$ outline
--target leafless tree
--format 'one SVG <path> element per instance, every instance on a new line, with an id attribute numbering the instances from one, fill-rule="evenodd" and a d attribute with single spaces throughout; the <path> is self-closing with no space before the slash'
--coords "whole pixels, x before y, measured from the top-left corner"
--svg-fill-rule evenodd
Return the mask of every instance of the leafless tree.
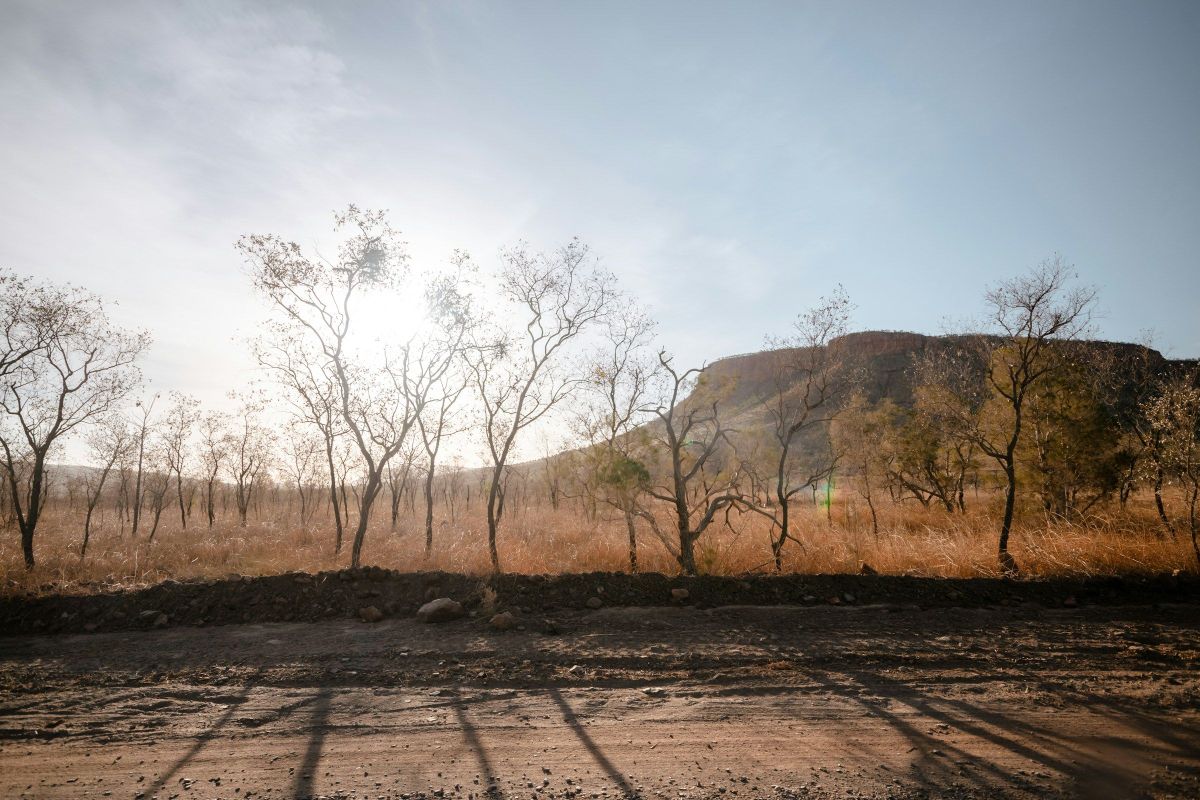
<path id="1" fill-rule="evenodd" d="M 457 252 L 452 257 L 453 272 L 435 277 L 427 287 L 425 297 L 431 323 L 431 342 L 418 357 L 418 361 L 430 363 L 437 375 L 427 389 L 427 399 L 416 421 L 426 459 L 423 491 L 425 510 L 425 556 L 431 555 L 433 539 L 434 482 L 437 474 L 438 458 L 445 440 L 463 430 L 459 417 L 460 403 L 470 383 L 467 349 L 475 345 L 473 339 L 479 325 L 479 316 L 472 311 L 472 283 L 474 279 L 474 268 L 465 253 Z"/>
<path id="2" fill-rule="evenodd" d="M 301 423 L 291 425 L 282 445 L 283 467 L 296 490 L 299 503 L 299 523 L 303 526 L 308 524 L 316 507 L 315 498 L 312 497 L 313 487 L 322 467 L 321 460 L 324 446 L 311 429 Z"/>
<path id="3" fill-rule="evenodd" d="M 408 444 L 400 454 L 389 461 L 385 470 L 390 504 L 390 530 L 395 531 L 398 526 L 401 507 L 405 494 L 408 490 L 410 476 L 417 457 L 417 448 L 415 444 Z"/>
<path id="4" fill-rule="evenodd" d="M 235 418 L 229 441 L 228 471 L 234 484 L 239 523 L 242 527 L 246 526 L 249 509 L 261 477 L 265 475 L 272 456 L 272 436 L 260 421 L 265 405 L 262 399 L 251 395 L 242 397 L 241 407 Z"/>
<path id="5" fill-rule="evenodd" d="M 178 392 L 171 392 L 169 405 L 163 420 L 161 434 L 165 468 L 169 476 L 174 473 L 177 499 L 182 529 L 187 529 L 187 509 L 185 505 L 183 485 L 183 476 L 190 453 L 190 443 L 200 416 L 199 403 L 196 399 Z"/>
<path id="6" fill-rule="evenodd" d="M 133 493 L 131 500 L 132 514 L 131 535 L 136 537 L 140 527 L 143 504 L 147 447 L 151 444 L 153 431 L 152 419 L 153 409 L 160 396 L 156 393 L 148 401 L 138 400 L 135 404 L 135 419 L 134 426 L 136 460 L 135 458 Z"/>
<path id="7" fill-rule="evenodd" d="M 410 342 L 386 353 L 383 365 L 368 365 L 353 357 L 349 347 L 355 297 L 363 291 L 393 287 L 407 259 L 402 245 L 382 212 L 364 212 L 352 206 L 336 218 L 337 226 L 351 231 L 334 260 L 304 257 L 299 246 L 273 236 L 244 236 L 239 245 L 250 264 L 255 287 L 271 301 L 289 327 L 316 357 L 316 370 L 333 381 L 341 424 L 356 448 L 363 472 L 361 491 L 356 491 L 359 514 L 351 554 L 351 566 L 358 567 L 372 507 L 381 490 L 387 463 L 403 449 L 407 436 L 428 398 L 430 384 L 437 377 L 439 359 L 425 359 L 426 351 Z"/>
<path id="8" fill-rule="evenodd" d="M 587 391 L 576 422 L 577 432 L 591 445 L 582 453 L 584 494 L 594 503 L 603 502 L 621 511 L 626 527 L 630 572 L 638 572 L 637 525 L 638 499 L 648 486 L 650 475 L 640 456 L 645 447 L 645 438 L 637 427 L 651 413 L 650 394 L 660 365 L 646 356 L 646 349 L 654 337 L 655 324 L 642 309 L 630 306 L 613 313 L 609 318 L 603 343 L 591 360 L 592 366 L 586 385 Z"/>
<path id="9" fill-rule="evenodd" d="M 665 379 L 665 389 L 654 413 L 658 421 L 650 426 L 654 449 L 665 462 L 665 467 L 650 471 L 652 478 L 647 488 L 649 496 L 670 504 L 675 518 L 676 536 L 674 541 L 663 532 L 652 512 L 642 508 L 639 514 L 673 555 L 686 575 L 698 573 L 695 544 L 721 512 L 730 510 L 742 500 L 738 487 L 736 466 L 721 463 L 722 448 L 728 449 L 730 429 L 720 420 L 719 405 L 722 387 L 707 386 L 702 379 L 703 367 L 681 371 L 674 367 L 671 357 L 663 350 L 657 358 Z"/>
<path id="10" fill-rule="evenodd" d="M 169 459 L 166 446 L 160 438 L 153 442 L 146 454 L 146 462 L 149 466 L 145 478 L 145 497 L 148 502 L 148 509 L 151 513 L 150 529 L 147 538 L 147 542 L 153 542 L 161 521 L 162 515 L 167 502 L 167 497 L 170 487 L 170 478 Z"/>
<path id="11" fill-rule="evenodd" d="M 227 416 L 219 412 L 209 411 L 201 416 L 199 422 L 199 449 L 200 459 L 204 469 L 204 494 L 203 499 L 208 528 L 213 527 L 216 515 L 215 494 L 220 474 L 229 455 L 231 444 Z"/>
<path id="12" fill-rule="evenodd" d="M 503 510 L 507 466 L 520 433 L 548 415 L 586 377 L 559 369 L 569 344 L 610 312 L 617 298 L 613 277 L 599 268 L 589 256 L 588 248 L 577 239 L 551 254 L 531 253 L 523 244 L 503 252 L 498 294 L 522 313 L 525 324 L 521 333 L 467 349 L 468 365 L 480 403 L 485 447 L 490 462 L 487 510 L 489 554 L 494 572 L 501 571 L 496 541 Z"/>
<path id="13" fill-rule="evenodd" d="M 91 526 L 94 512 L 100 500 L 108 478 L 114 466 L 124 458 L 128 457 L 133 437 L 126 421 L 118 415 L 113 415 L 100 421 L 88 437 L 88 446 L 94 461 L 100 465 L 96 471 L 89 471 L 87 478 L 87 503 L 80 554 L 81 560 L 85 555 L 90 540 Z"/>
<path id="14" fill-rule="evenodd" d="M 254 350 L 257 360 L 284 389 L 283 397 L 295 418 L 311 424 L 318 432 L 323 445 L 324 459 L 328 474 L 328 496 L 335 525 L 335 554 L 341 553 L 348 510 L 340 500 L 336 453 L 340 438 L 345 432 L 340 410 L 338 380 L 328 369 L 323 356 L 318 356 L 314 348 L 302 333 L 291 326 L 277 323 L 268 326 L 268 332 L 254 341 Z"/>
<path id="15" fill-rule="evenodd" d="M 0 303 L 0 328 L 6 335 L 5 353 L 0 354 L 0 411 L 0 445 L 4 454 L 4 479 L 20 532 L 26 568 L 35 566 L 33 543 L 37 526 L 46 500 L 47 458 L 54 446 L 64 437 L 112 410 L 138 383 L 140 375 L 134 363 L 150 342 L 147 334 L 126 331 L 112 325 L 99 298 L 77 287 L 40 285 L 11 277 L 8 283 L 16 286 L 16 297 L 5 296 Z"/>
<path id="16" fill-rule="evenodd" d="M 842 287 L 798 316 L 789 337 L 768 340 L 769 379 L 766 390 L 758 399 L 769 420 L 770 441 L 773 458 L 769 480 L 772 485 L 769 503 L 760 503 L 751 498 L 747 506 L 771 520 L 771 550 L 777 572 L 782 569 L 783 547 L 792 536 L 791 503 L 797 495 L 829 480 L 838 461 L 829 433 L 829 426 L 836 414 L 839 402 L 850 390 L 850 376 L 832 342 L 847 332 L 852 306 Z"/>
<path id="17" fill-rule="evenodd" d="M 1018 568 L 1008 549 L 1018 488 L 1017 449 L 1021 441 L 1026 403 L 1031 391 L 1055 366 L 1049 352 L 1058 344 L 1079 338 L 1089 329 L 1096 290 L 1089 287 L 1073 287 L 1074 271 L 1057 255 L 1026 274 L 1003 282 L 985 292 L 988 331 L 961 338 L 962 347 L 935 350 L 919 365 L 918 374 L 925 390 L 924 401 L 955 434 L 975 444 L 981 453 L 997 463 L 1006 479 L 1005 505 L 998 545 L 998 558 L 1003 571 L 1013 574 Z M 984 407 L 990 396 L 997 399 L 998 413 L 988 415 Z M 982 374 L 981 382 L 973 377 Z"/>

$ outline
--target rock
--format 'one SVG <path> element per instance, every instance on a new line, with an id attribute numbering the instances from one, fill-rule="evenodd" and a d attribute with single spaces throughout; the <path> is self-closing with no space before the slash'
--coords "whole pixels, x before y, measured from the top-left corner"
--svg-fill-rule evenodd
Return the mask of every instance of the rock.
<path id="1" fill-rule="evenodd" d="M 148 621 L 157 618 L 161 612 L 157 610 L 145 610 L 140 613 L 139 616 L 140 619 Z"/>
<path id="2" fill-rule="evenodd" d="M 589 598 L 586 602 L 586 606 L 591 609 L 600 609 L 603 605 L 603 601 L 598 597 L 594 596 Z"/>
<path id="3" fill-rule="evenodd" d="M 511 612 L 501 612 L 493 616 L 490 620 L 491 626 L 497 630 L 502 631 L 507 631 L 513 629 L 516 625 L 516 619 Z"/>
<path id="4" fill-rule="evenodd" d="M 1078 608 L 1078 602 L 1075 596 L 1072 595 L 1063 600 L 1063 607 L 1068 608 Z"/>
<path id="5" fill-rule="evenodd" d="M 544 630 L 545 634 L 551 636 L 558 635 L 560 632 L 559 626 L 553 621 L 548 619 L 544 621 Z"/>
<path id="6" fill-rule="evenodd" d="M 851 593 L 847 592 L 842 595 L 843 601 L 849 604 L 852 604 L 856 602 L 856 597 Z"/>
<path id="7" fill-rule="evenodd" d="M 371 605 L 363 607 L 358 610 L 358 615 L 364 622 L 373 623 L 381 621 L 384 617 L 383 613 L 377 606 Z"/>
<path id="8" fill-rule="evenodd" d="M 164 613 L 160 613 L 154 620 L 153 625 L 156 628 L 162 628 L 167 627 L 169 623 L 169 619 L 168 615 Z"/>
<path id="9" fill-rule="evenodd" d="M 748 591 L 753 587 L 750 583 L 746 581 L 739 581 L 738 588 L 742 591 Z"/>
<path id="10" fill-rule="evenodd" d="M 861 562 L 859 572 L 862 575 L 876 575 L 879 573 L 865 561 Z"/>
<path id="11" fill-rule="evenodd" d="M 687 600 L 689 596 L 689 591 L 685 588 L 673 588 L 671 591 L 671 596 L 674 601 L 679 602 Z"/>
<path id="12" fill-rule="evenodd" d="M 93 632 L 97 630 L 98 624 L 94 622 L 88 622 L 83 627 L 86 632 Z"/>
<path id="13" fill-rule="evenodd" d="M 810 594 L 803 597 L 803 602 L 806 604 L 813 604 L 817 602 L 818 598 L 814 595 Z"/>
<path id="14" fill-rule="evenodd" d="M 828 598 L 828 604 L 838 606 L 836 605 L 841 605 L 841 599 L 836 596 L 832 596 Z"/>
<path id="15" fill-rule="evenodd" d="M 462 604 L 450 598 L 442 597 L 430 601 L 421 606 L 417 613 L 418 620 L 425 623 L 437 623 L 451 621 L 461 618 L 465 613 Z"/>
<path id="16" fill-rule="evenodd" d="M 583 669 L 580 665 L 576 664 L 569 668 L 567 671 L 570 675 L 577 676 L 583 674 Z"/>

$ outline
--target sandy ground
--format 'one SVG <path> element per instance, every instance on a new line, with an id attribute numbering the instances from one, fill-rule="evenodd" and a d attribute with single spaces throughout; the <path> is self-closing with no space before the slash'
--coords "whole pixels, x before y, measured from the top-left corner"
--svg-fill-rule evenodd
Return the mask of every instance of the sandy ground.
<path id="1" fill-rule="evenodd" d="M 1200 790 L 1200 605 L 1051 609 L 1027 605 L 1019 608 L 922 610 L 873 607 L 620 608 L 558 613 L 550 636 L 542 616 L 523 618 L 529 629 L 497 633 L 481 617 L 433 626 L 398 618 L 371 625 L 350 620 L 0 638 L 0 798 L 391 798 L 395 797 L 778 798 L 1196 798 Z"/>

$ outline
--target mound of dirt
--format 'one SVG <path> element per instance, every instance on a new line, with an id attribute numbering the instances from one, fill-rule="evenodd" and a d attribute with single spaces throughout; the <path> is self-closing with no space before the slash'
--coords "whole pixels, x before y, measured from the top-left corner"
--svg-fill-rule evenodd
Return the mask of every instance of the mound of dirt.
<path id="1" fill-rule="evenodd" d="M 621 606 L 660 606 L 685 604 L 703 607 L 738 605 L 890 604 L 895 606 L 944 607 L 1010 606 L 1025 603 L 1069 608 L 1081 605 L 1140 605 L 1200 602 L 1200 577 L 1194 575 L 1056 580 L 950 579 L 876 575 L 796 575 L 739 577 L 687 577 L 658 574 L 596 573 L 547 576 L 503 575 L 482 578 L 442 572 L 401 573 L 373 567 L 315 574 L 293 573 L 271 576 L 183 582 L 167 581 L 144 589 L 103 593 L 59 595 L 17 595 L 0 598 L 0 635 L 105 631 L 187 625 L 193 626 L 314 620 L 357 616 L 371 606 L 387 617 L 412 615 L 424 603 L 436 597 L 452 597 L 473 613 L 513 609 L 528 613 Z"/>

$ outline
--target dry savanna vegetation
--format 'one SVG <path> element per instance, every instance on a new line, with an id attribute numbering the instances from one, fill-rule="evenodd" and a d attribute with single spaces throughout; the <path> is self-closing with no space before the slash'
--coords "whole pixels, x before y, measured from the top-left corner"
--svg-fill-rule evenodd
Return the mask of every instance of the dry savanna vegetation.
<path id="1" fill-rule="evenodd" d="M 1033 576 L 1153 573 L 1197 568 L 1200 479 L 1200 376 L 1194 362 L 1167 360 L 1148 346 L 1094 342 L 1090 319 L 1096 295 L 1057 257 L 984 291 L 985 315 L 967 330 L 941 336 L 850 332 L 852 303 L 837 287 L 799 314 L 788 334 L 767 340 L 764 352 L 684 366 L 657 343 L 654 323 L 578 240 L 545 254 L 522 245 L 505 250 L 490 271 L 457 252 L 445 271 L 416 270 L 385 214 L 351 207 L 337 216 L 338 251 L 324 258 L 276 235 L 247 235 L 237 244 L 266 317 L 251 346 L 261 372 L 254 385 L 232 386 L 230 403 L 209 409 L 181 392 L 149 392 L 138 371 L 151 335 L 111 325 L 103 301 L 88 291 L 1 272 L 4 340 L 0 345 L 0 442 L 3 446 L 0 555 L 5 591 L 95 588 L 189 578 L 376 565 L 402 570 L 547 573 L 610 570 L 727 574 L 781 571 Z M 364 330 L 362 309 L 397 301 L 424 309 L 405 336 Z"/>

